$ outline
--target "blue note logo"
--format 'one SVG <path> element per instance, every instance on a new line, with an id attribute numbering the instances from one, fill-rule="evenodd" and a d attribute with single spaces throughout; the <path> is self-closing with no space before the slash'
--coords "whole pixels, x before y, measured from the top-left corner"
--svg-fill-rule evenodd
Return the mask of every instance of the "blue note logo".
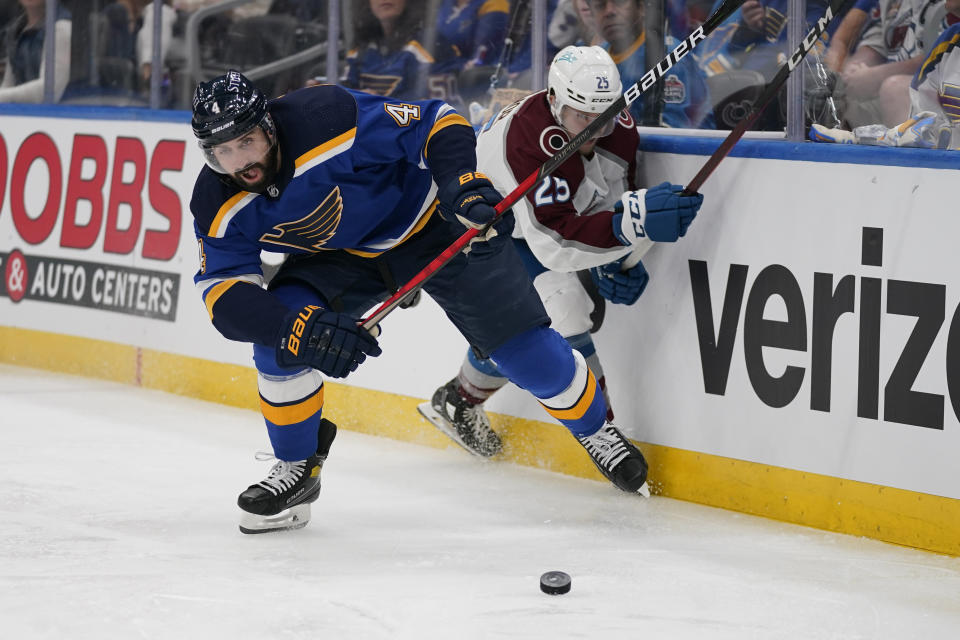
<path id="1" fill-rule="evenodd" d="M 259 240 L 262 242 L 297 248 L 312 252 L 320 251 L 323 247 L 335 234 L 340 223 L 343 207 L 342 198 L 339 187 L 335 187 L 321 203 L 309 214 L 298 220 L 282 223 L 274 226 L 272 232 L 265 233 Z"/>

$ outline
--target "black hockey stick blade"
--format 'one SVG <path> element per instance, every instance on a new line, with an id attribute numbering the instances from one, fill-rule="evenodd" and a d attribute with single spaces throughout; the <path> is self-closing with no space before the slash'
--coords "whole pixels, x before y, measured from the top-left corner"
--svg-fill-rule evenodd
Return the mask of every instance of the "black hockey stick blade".
<path id="1" fill-rule="evenodd" d="M 677 62 L 688 54 L 738 9 L 745 0 L 725 0 L 717 10 L 653 68 L 647 71 L 638 82 L 627 88 L 623 94 L 585 128 L 552 156 L 536 171 L 532 173 L 496 205 L 496 213 L 499 217 L 560 166 L 584 144 L 669 71 Z M 479 234 L 485 233 L 493 222 L 481 229 L 471 228 L 420 271 L 408 282 L 360 322 L 361 326 L 368 330 L 372 329 L 408 295 L 422 287 L 424 283 L 461 251 Z"/>
<path id="2" fill-rule="evenodd" d="M 683 191 L 688 194 L 696 193 L 705 181 L 762 113 L 766 106 L 775 98 L 790 74 L 800 63 L 812 48 L 830 23 L 852 0 L 832 0 L 825 13 L 813 27 L 787 61 L 781 67 L 773 79 L 766 86 L 763 92 L 751 108 L 746 117 L 737 124 L 686 187 Z"/>

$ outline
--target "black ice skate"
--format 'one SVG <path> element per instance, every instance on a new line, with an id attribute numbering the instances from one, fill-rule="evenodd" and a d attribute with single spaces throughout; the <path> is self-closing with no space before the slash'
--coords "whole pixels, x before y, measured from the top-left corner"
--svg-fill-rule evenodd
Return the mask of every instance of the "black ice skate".
<path id="1" fill-rule="evenodd" d="M 304 528 L 310 519 L 310 504 L 318 498 L 321 486 L 320 473 L 336 433 L 336 425 L 325 419 L 321 419 L 318 435 L 318 448 L 316 453 L 305 460 L 295 461 L 278 461 L 271 469 L 266 479 L 248 488 L 238 498 L 238 504 L 244 512 L 239 527 L 241 532 L 249 534 Z"/>
<path id="2" fill-rule="evenodd" d="M 491 429 L 489 420 L 480 404 L 472 404 L 458 393 L 458 385 L 456 377 L 435 392 L 431 401 L 420 404 L 417 409 L 424 417 L 466 450 L 479 457 L 488 458 L 500 453 L 502 446 L 501 438 Z"/>
<path id="3" fill-rule="evenodd" d="M 650 496 L 646 481 L 648 466 L 640 450 L 615 427 L 609 423 L 605 423 L 595 434 L 578 438 L 582 446 L 586 449 L 594 463 L 604 476 L 620 489 L 627 492 L 635 492 Z"/>

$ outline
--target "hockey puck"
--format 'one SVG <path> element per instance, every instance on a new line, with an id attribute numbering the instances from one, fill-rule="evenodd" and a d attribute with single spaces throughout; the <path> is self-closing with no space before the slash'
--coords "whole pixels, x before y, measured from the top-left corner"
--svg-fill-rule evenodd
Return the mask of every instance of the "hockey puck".
<path id="1" fill-rule="evenodd" d="M 551 595 L 559 595 L 564 594 L 570 591 L 572 582 L 570 576 L 566 573 L 559 571 L 550 571 L 543 574 L 540 579 L 540 588 L 542 592 Z"/>

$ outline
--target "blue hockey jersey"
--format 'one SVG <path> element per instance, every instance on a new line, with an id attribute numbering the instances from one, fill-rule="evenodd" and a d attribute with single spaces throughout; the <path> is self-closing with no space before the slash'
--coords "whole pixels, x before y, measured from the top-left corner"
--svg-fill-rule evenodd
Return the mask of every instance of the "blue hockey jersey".
<path id="1" fill-rule="evenodd" d="M 408 99 L 416 98 L 422 87 L 417 86 L 419 77 L 426 72 L 434 62 L 434 58 L 423 47 L 417 40 L 411 40 L 402 49 L 395 51 L 387 51 L 374 43 L 359 49 L 352 50 L 346 55 L 347 68 L 344 82 L 347 86 L 380 95 Z"/>
<path id="2" fill-rule="evenodd" d="M 215 326 L 228 338 L 270 345 L 286 311 L 262 286 L 260 251 L 300 254 L 339 249 L 363 256 L 374 256 L 397 245 L 423 227 L 435 211 L 437 186 L 452 178 L 458 170 L 475 168 L 474 134 L 465 119 L 443 101 L 403 102 L 329 85 L 301 89 L 270 102 L 269 109 L 277 128 L 281 165 L 275 181 L 276 196 L 245 191 L 205 166 L 196 181 L 191 204 L 200 251 L 200 268 L 194 278 Z"/>
<path id="3" fill-rule="evenodd" d="M 509 19 L 509 0 L 470 0 L 466 5 L 458 6 L 456 0 L 444 0 L 439 7 L 437 18 L 438 36 L 457 50 L 461 66 L 469 61 L 477 65 L 488 65 L 496 63 L 504 43 Z"/>

